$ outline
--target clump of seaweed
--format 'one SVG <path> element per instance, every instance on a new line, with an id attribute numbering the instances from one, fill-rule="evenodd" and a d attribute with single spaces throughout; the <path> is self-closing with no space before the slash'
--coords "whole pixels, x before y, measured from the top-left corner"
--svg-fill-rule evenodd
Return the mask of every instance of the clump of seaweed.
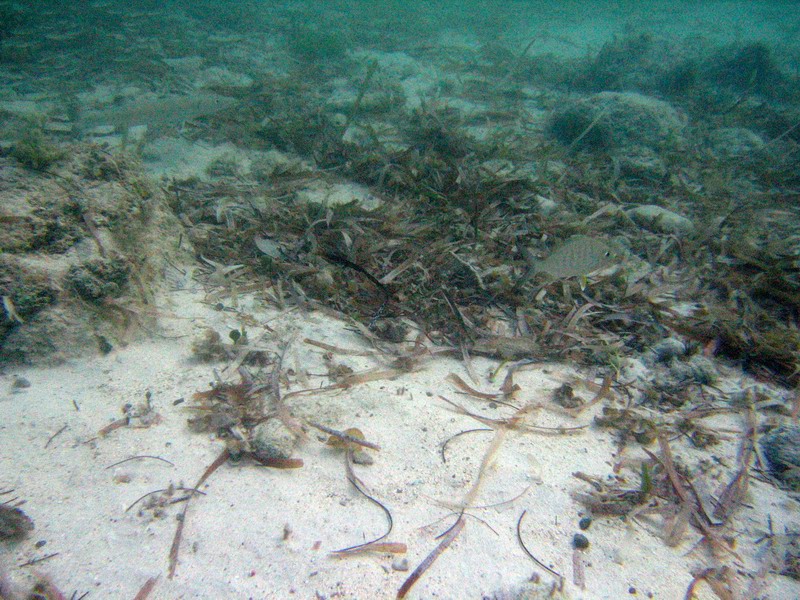
<path id="1" fill-rule="evenodd" d="M 12 154 L 20 163 L 29 168 L 36 170 L 44 170 L 53 164 L 61 160 L 66 156 L 66 152 L 46 138 L 41 128 L 32 124 L 25 131 L 13 147 Z"/>
<path id="2" fill-rule="evenodd" d="M 198 360 L 202 362 L 209 362 L 221 360 L 229 357 L 229 349 L 222 341 L 220 334 L 212 328 L 207 328 L 193 340 L 191 347 L 192 355 Z"/>
<path id="3" fill-rule="evenodd" d="M 346 55 L 349 45 L 348 40 L 343 30 L 304 24 L 298 24 L 289 31 L 287 37 L 287 46 L 291 54 L 298 59 L 311 64 L 319 62 L 326 62 L 331 63 L 342 60 Z"/>
<path id="4" fill-rule="evenodd" d="M 298 439 L 305 439 L 306 435 L 299 422 L 291 414 L 283 399 L 280 388 L 283 358 L 289 345 L 287 342 L 275 360 L 272 372 L 266 382 L 259 382 L 243 367 L 239 367 L 240 383 L 217 381 L 212 389 L 196 393 L 193 398 L 195 404 L 191 407 L 198 415 L 189 419 L 189 426 L 193 431 L 214 433 L 224 442 L 225 447 L 215 460 L 203 473 L 186 499 L 169 555 L 169 578 L 173 577 L 176 571 L 179 551 L 187 514 L 191 500 L 203 484 L 217 469 L 230 460 L 237 461 L 249 459 L 259 465 L 273 468 L 288 469 L 303 467 L 303 459 L 290 457 Z M 240 365 L 246 358 L 250 351 L 244 350 L 236 362 Z M 272 401 L 272 411 L 268 411 L 266 405 L 268 395 Z M 273 418 L 279 423 L 278 427 L 272 427 Z"/>
<path id="5" fill-rule="evenodd" d="M 19 541 L 28 535 L 34 528 L 34 523 L 19 506 L 25 502 L 14 498 L 11 499 L 3 501 L 0 505 L 0 540 L 7 541 Z M 0 491 L 0 496 L 11 494 L 13 490 Z"/>

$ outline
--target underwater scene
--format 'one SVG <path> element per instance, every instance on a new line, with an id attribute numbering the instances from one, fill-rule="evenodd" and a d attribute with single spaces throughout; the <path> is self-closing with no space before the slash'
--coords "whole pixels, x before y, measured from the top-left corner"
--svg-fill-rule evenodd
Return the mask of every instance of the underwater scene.
<path id="1" fill-rule="evenodd" d="M 187 599 L 778 600 L 800 598 L 800 5 L 794 1 L 422 1 L 0 0 L 0 600 Z"/>

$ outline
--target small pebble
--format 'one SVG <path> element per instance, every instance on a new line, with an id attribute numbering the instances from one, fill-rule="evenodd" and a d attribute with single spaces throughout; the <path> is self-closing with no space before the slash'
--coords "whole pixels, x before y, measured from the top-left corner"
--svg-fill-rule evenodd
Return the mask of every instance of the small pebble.
<path id="1" fill-rule="evenodd" d="M 15 389 L 22 389 L 31 387 L 31 382 L 27 378 L 18 376 L 14 378 L 12 386 Z"/>
<path id="2" fill-rule="evenodd" d="M 582 530 L 586 530 L 591 526 L 592 522 L 592 521 L 591 517 L 585 517 L 579 520 L 579 528 Z"/>
<path id="3" fill-rule="evenodd" d="M 666 338 L 654 344 L 651 350 L 657 362 L 667 363 L 672 359 L 685 354 L 686 350 L 685 344 L 680 339 L 669 337 L 671 338 Z"/>
<path id="4" fill-rule="evenodd" d="M 577 549 L 583 550 L 589 548 L 589 541 L 587 537 L 582 534 L 575 534 L 573 538 L 573 547 Z"/>
<path id="5" fill-rule="evenodd" d="M 407 571 L 409 567 L 407 558 L 402 558 L 398 557 L 393 560 L 391 567 L 396 571 Z"/>
<path id="6" fill-rule="evenodd" d="M 373 464 L 375 459 L 365 451 L 361 450 L 353 451 L 353 462 L 356 464 L 368 466 Z"/>

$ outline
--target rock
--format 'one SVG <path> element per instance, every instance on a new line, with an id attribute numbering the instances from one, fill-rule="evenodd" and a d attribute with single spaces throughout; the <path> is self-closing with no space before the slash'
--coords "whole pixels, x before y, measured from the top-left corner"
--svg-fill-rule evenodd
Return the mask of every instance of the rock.
<path id="1" fill-rule="evenodd" d="M 764 140 L 758 135 L 750 130 L 743 128 L 736 127 L 732 128 L 723 128 L 712 131 L 709 135 L 708 140 L 712 154 L 717 158 L 723 160 L 729 160 L 743 158 L 752 159 L 755 154 L 762 150 L 765 145 Z"/>
<path id="2" fill-rule="evenodd" d="M 593 150 L 616 151 L 622 156 L 629 153 L 627 149 L 641 147 L 656 150 L 680 147 L 686 119 L 667 102 L 637 93 L 603 92 L 587 97 L 569 100 L 551 117 L 549 127 L 550 133 L 564 144 Z"/>
<path id="3" fill-rule="evenodd" d="M 653 150 L 647 148 L 639 147 L 639 148 L 628 150 L 623 154 L 617 157 L 621 176 L 627 179 L 654 181 L 660 181 L 667 175 L 667 167 L 665 161 L 660 158 Z"/>
<path id="4" fill-rule="evenodd" d="M 126 136 L 127 143 L 136 146 L 140 146 L 145 143 L 148 131 L 148 125 L 135 125 L 128 128 Z"/>
<path id="5" fill-rule="evenodd" d="M 290 458 L 294 449 L 296 439 L 293 433 L 278 419 L 272 419 L 256 426 L 253 431 L 253 438 L 252 440 L 253 452 L 261 457 L 271 459 L 283 459 Z"/>
<path id="6" fill-rule="evenodd" d="M 641 205 L 627 211 L 628 216 L 639 225 L 657 233 L 683 235 L 691 233 L 694 229 L 693 223 L 687 218 L 657 205 Z"/>
<path id="7" fill-rule="evenodd" d="M 666 363 L 670 361 L 674 358 L 680 357 L 686 353 L 686 346 L 682 341 L 676 338 L 666 338 L 653 345 L 650 351 L 656 362 Z"/>
<path id="8" fill-rule="evenodd" d="M 0 540 L 4 541 L 8 540 L 15 541 L 19 541 L 29 534 L 28 533 L 34 529 L 33 521 L 19 508 L 6 504 L 0 504 Z"/>
<path id="9" fill-rule="evenodd" d="M 537 203 L 540 211 L 542 215 L 546 216 L 552 214 L 556 210 L 558 206 L 556 202 L 550 198 L 538 194 L 534 197 Z"/>
<path id="10" fill-rule="evenodd" d="M 12 388 L 19 390 L 19 389 L 23 389 L 31 387 L 31 382 L 27 378 L 19 376 L 15 376 L 15 377 L 12 383 Z"/>
<path id="11" fill-rule="evenodd" d="M 357 450 L 353 452 L 353 462 L 360 465 L 367 466 L 374 464 L 374 460 L 373 457 L 363 450 Z"/>
<path id="12" fill-rule="evenodd" d="M 717 380 L 718 376 L 717 370 L 712 361 L 705 357 L 697 355 L 693 357 L 685 362 L 674 362 L 670 367 L 670 373 L 672 377 L 678 380 L 691 380 L 700 385 L 708 385 L 713 383 Z"/>
<path id="13" fill-rule="evenodd" d="M 588 548 L 590 544 L 589 540 L 586 536 L 582 534 L 578 533 L 574 534 L 572 543 L 573 547 L 579 550 L 584 550 Z"/>
<path id="14" fill-rule="evenodd" d="M 392 563 L 392 569 L 396 571 L 407 571 L 409 567 L 407 558 L 396 557 Z"/>

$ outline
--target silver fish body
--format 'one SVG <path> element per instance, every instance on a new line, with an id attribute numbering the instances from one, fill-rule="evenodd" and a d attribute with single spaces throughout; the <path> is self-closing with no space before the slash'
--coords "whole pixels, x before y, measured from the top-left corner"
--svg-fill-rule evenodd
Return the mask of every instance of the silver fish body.
<path id="1" fill-rule="evenodd" d="M 154 94 L 147 94 L 104 109 L 85 112 L 81 118 L 81 128 L 87 131 L 98 125 L 109 125 L 122 132 L 134 125 L 147 125 L 151 130 L 156 131 L 204 116 L 208 116 L 229 108 L 236 104 L 235 100 L 212 92 L 196 91 L 185 95 L 174 94 L 161 97 Z"/>
<path id="2" fill-rule="evenodd" d="M 585 277 L 595 272 L 611 266 L 616 263 L 619 257 L 610 245 L 599 239 L 583 235 L 575 235 L 554 249 L 547 258 L 540 260 L 532 256 L 529 250 L 526 254 L 530 268 L 528 277 L 541 273 L 547 273 L 551 278 L 559 280 L 574 277 Z"/>

